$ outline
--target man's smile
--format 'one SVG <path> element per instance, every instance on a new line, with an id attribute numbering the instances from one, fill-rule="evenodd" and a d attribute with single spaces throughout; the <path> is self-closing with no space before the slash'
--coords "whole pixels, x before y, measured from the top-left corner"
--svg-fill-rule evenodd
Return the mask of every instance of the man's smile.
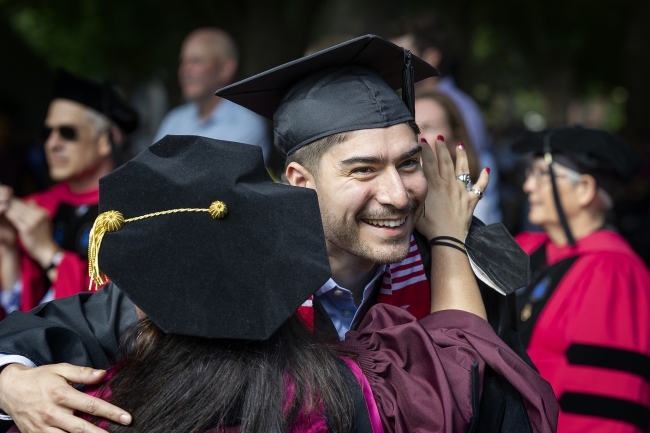
<path id="1" fill-rule="evenodd" d="M 406 217 L 404 217 L 397 219 L 362 219 L 362 221 L 370 225 L 381 227 L 398 227 L 404 224 Z"/>

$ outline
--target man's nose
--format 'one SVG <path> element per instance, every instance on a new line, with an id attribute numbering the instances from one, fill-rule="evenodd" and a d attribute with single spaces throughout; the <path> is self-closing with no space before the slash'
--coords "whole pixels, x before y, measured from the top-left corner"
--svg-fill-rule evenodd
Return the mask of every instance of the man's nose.
<path id="1" fill-rule="evenodd" d="M 55 149 L 63 144 L 63 140 L 57 128 L 53 128 L 50 132 L 45 141 L 45 148 L 51 150 Z"/>
<path id="2" fill-rule="evenodd" d="M 379 203 L 385 205 L 390 205 L 398 209 L 402 209 L 407 208 L 410 200 L 409 193 L 399 172 L 395 169 L 390 169 L 381 175 L 376 198 Z"/>

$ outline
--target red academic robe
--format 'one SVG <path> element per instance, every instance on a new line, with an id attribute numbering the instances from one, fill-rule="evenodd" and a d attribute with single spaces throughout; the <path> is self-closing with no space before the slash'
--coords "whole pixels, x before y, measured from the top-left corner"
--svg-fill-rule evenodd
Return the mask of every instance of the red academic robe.
<path id="1" fill-rule="evenodd" d="M 578 256 L 550 296 L 533 326 L 527 351 L 542 376 L 550 382 L 560 403 L 558 433 L 580 432 L 637 433 L 650 431 L 650 271 L 619 234 L 608 230 L 600 230 L 578 241 L 576 246 L 556 247 L 544 233 L 522 233 L 515 238 L 529 255 L 545 244 L 546 250 L 546 264 L 550 266 L 572 256 Z"/>
<path id="2" fill-rule="evenodd" d="M 63 258 L 58 267 L 58 278 L 52 285 L 55 299 L 72 295 L 87 289 L 89 285 L 88 262 L 77 252 L 63 244 L 64 252 Z M 25 200 L 31 200 L 47 211 L 51 219 L 55 219 L 56 214 L 64 207 L 79 210 L 81 206 L 93 207 L 97 206 L 99 193 L 97 189 L 82 193 L 73 193 L 67 183 L 60 183 L 42 192 L 25 197 Z M 20 310 L 27 311 L 38 305 L 49 288 L 42 269 L 39 264 L 32 259 L 21 248 L 21 278 L 23 285 Z M 89 216 L 93 221 L 96 216 L 96 208 L 87 210 Z M 68 238 L 76 238 L 86 235 L 73 233 L 66 236 Z M 89 227 L 80 227 L 80 229 L 89 231 Z M 86 242 L 87 249 L 87 242 L 82 239 L 80 243 Z M 88 226 L 90 222 L 84 224 Z"/>

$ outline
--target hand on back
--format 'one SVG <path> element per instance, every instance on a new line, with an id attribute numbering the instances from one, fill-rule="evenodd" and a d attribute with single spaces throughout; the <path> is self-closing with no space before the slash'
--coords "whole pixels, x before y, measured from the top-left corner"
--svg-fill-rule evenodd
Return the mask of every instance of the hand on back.
<path id="1" fill-rule="evenodd" d="M 75 412 L 84 413 L 101 418 L 109 419 L 117 423 L 128 425 L 132 421 L 129 414 L 105 401 L 83 393 L 73 388 L 71 384 L 96 384 L 104 378 L 106 371 L 66 364 L 59 364 L 30 368 L 17 364 L 13 364 L 6 367 L 0 374 L 0 407 L 13 418 L 16 425 L 22 433 L 63 432 L 107 433 L 100 428 L 75 415 Z"/>

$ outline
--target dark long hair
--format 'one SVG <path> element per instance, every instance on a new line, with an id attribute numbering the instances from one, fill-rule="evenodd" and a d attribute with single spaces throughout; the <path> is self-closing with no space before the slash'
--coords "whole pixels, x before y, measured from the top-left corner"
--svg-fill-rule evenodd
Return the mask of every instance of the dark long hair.
<path id="1" fill-rule="evenodd" d="M 166 334 L 147 318 L 137 321 L 123 337 L 118 357 L 122 366 L 106 385 L 111 393 L 107 400 L 133 414 L 132 426 L 110 425 L 110 432 L 195 432 L 240 425 L 240 433 L 285 433 L 300 413 L 320 413 L 325 407 L 329 432 L 352 432 L 354 416 L 352 400 L 337 364 L 336 354 L 308 330 L 300 318 L 293 316 L 266 341 L 215 340 Z M 291 384 L 294 388 L 292 394 L 287 392 Z"/>

